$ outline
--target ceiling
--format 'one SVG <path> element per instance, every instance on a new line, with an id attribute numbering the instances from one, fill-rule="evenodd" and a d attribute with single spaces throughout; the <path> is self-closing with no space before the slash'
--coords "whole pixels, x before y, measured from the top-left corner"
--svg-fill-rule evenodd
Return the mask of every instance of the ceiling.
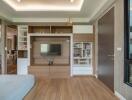
<path id="1" fill-rule="evenodd" d="M 2 0 L 5 2 L 10 6 L 16 11 L 80 11 L 83 4 L 84 0 Z"/>
<path id="2" fill-rule="evenodd" d="M 73 21 L 78 22 L 88 22 L 94 20 L 97 16 L 98 15 L 111 5 L 115 0 L 74 0 L 74 2 L 70 2 L 70 0 L 21 0 L 21 2 L 19 2 L 16 0 L 0 0 L 0 16 L 4 17 L 5 18 L 14 22 L 45 22 L 51 21 L 49 22 L 60 21 L 60 22 L 67 21 L 67 18 L 72 18 Z"/>

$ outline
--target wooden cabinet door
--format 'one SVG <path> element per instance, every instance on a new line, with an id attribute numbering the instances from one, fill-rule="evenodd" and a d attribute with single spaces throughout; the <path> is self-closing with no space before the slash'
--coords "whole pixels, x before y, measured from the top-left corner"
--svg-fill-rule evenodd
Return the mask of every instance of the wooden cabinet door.
<path id="1" fill-rule="evenodd" d="M 70 67 L 68 66 L 50 66 L 50 77 L 53 78 L 66 78 L 70 77 Z"/>

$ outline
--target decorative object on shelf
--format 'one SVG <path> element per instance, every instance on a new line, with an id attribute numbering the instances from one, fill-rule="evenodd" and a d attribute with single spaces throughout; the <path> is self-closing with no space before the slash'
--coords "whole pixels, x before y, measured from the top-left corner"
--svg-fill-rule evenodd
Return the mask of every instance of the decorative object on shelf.
<path id="1" fill-rule="evenodd" d="M 28 26 L 24 25 L 18 25 L 18 50 L 27 50 L 27 38 L 28 30 Z"/>
<path id="2" fill-rule="evenodd" d="M 91 58 L 92 60 L 92 44 L 88 42 L 84 43 L 85 42 L 75 42 L 74 45 L 74 64 L 78 64 L 76 65 L 81 64 L 86 64 L 91 65 L 91 60 L 92 62 Z"/>
<path id="3" fill-rule="evenodd" d="M 92 61 L 92 43 L 90 42 L 74 42 L 73 48 L 74 52 L 73 50 L 74 54 L 73 55 L 73 75 L 92 75 L 93 74 Z"/>
<path id="4" fill-rule="evenodd" d="M 18 28 L 18 44 L 17 42 L 18 50 L 17 65 L 17 74 L 28 74 L 27 69 L 28 69 L 27 65 L 28 67 L 28 58 L 27 53 L 28 55 L 27 46 L 27 41 L 28 27 L 27 25 L 19 25 L 17 26 Z"/>

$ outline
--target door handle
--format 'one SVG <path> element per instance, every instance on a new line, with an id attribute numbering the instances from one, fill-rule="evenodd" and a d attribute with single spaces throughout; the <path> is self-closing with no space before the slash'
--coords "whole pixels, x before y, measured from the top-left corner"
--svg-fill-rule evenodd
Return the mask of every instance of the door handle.
<path id="1" fill-rule="evenodd" d="M 108 57 L 114 57 L 116 55 L 108 55 Z"/>

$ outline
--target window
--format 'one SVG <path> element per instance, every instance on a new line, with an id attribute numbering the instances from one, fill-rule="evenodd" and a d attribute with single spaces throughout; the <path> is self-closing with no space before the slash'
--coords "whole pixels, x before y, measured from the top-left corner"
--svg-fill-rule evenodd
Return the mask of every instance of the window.
<path id="1" fill-rule="evenodd" d="M 124 12 L 124 18 L 125 16 L 124 21 L 125 19 L 124 23 L 125 21 L 124 26 L 124 31 L 125 29 L 124 34 L 124 51 L 125 49 L 124 55 L 125 53 L 124 58 L 124 68 L 125 72 L 124 76 L 125 75 L 124 79 L 125 83 L 131 86 L 132 86 L 132 0 L 124 0 L 124 7 L 125 5 L 124 9 L 125 7 Z"/>

